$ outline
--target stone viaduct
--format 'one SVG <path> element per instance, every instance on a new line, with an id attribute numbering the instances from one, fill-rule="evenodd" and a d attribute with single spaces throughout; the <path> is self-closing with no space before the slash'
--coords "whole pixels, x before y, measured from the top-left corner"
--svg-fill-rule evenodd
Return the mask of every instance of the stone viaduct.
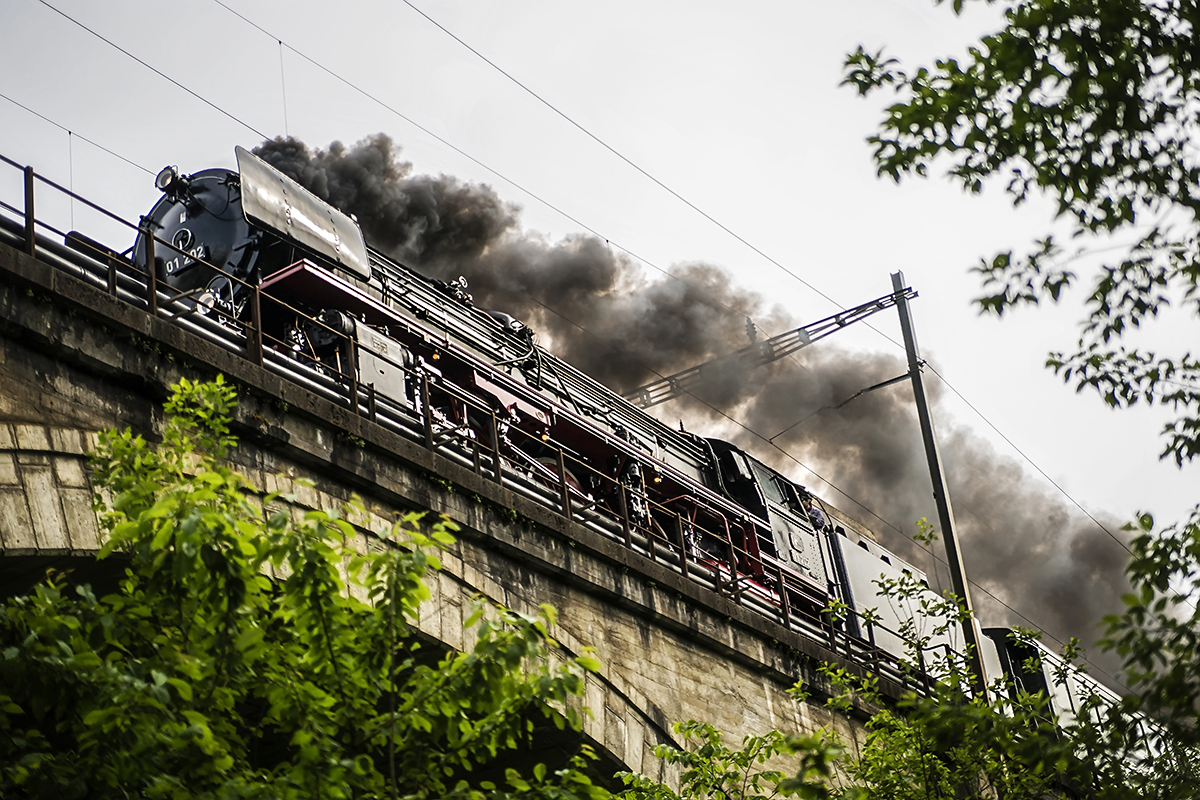
<path id="1" fill-rule="evenodd" d="M 448 647 L 460 646 L 471 597 L 480 593 L 518 611 L 533 611 L 548 601 L 560 610 L 556 636 L 568 651 L 594 647 L 604 666 L 588 683 L 586 703 L 592 712 L 584 733 L 611 764 L 659 777 L 662 768 L 652 752 L 654 745 L 674 741 L 672 722 L 691 719 L 711 721 L 734 742 L 773 727 L 794 732 L 829 725 L 853 743 L 863 740 L 862 715 L 834 716 L 819 701 L 824 683 L 815 666 L 840 660 L 834 652 L 683 578 L 672 571 L 406 439 L 400 437 L 162 319 L 155 318 L 27 254 L 0 243 L 0 595 L 26 588 L 49 568 L 70 566 L 86 577 L 103 580 L 106 563 L 94 561 L 98 545 L 86 456 L 101 429 L 130 426 L 152 438 L 161 428 L 161 404 L 169 385 L 180 377 L 209 378 L 220 372 L 239 386 L 237 467 L 260 490 L 288 489 L 300 477 L 315 485 L 296 489 L 303 506 L 332 507 L 358 493 L 368 510 L 357 522 L 365 536 L 388 525 L 397 513 L 420 507 L 448 515 L 462 527 L 459 541 L 431 586 L 433 598 L 422 611 L 420 628 Z M 784 692 L 801 679 L 814 690 L 814 702 L 799 704 Z M 899 687 L 882 681 L 885 694 L 898 695 Z"/>

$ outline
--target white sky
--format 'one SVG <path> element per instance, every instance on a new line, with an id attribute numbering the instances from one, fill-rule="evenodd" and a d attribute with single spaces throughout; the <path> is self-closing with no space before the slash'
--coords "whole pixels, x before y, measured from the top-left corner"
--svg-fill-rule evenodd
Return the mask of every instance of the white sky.
<path id="1" fill-rule="evenodd" d="M 1025 310 L 1001 321 L 979 317 L 970 303 L 979 283 L 966 270 L 982 258 L 1050 231 L 1052 209 L 1036 202 L 1014 211 L 999 190 L 972 198 L 941 178 L 897 186 L 876 178 L 865 139 L 881 116 L 882 99 L 863 100 L 839 85 L 844 55 L 862 43 L 913 64 L 962 53 L 968 40 L 998 24 L 995 9 L 979 7 L 962 19 L 926 0 L 706 2 L 609 0 L 590 4 L 525 0 L 418 0 L 423 10 L 607 143 L 845 307 L 890 292 L 889 273 L 900 268 L 920 294 L 914 308 L 921 349 L 964 396 L 1087 509 L 1125 517 L 1149 509 L 1165 519 L 1180 517 L 1195 500 L 1196 466 L 1181 471 L 1157 459 L 1165 411 L 1110 412 L 1094 395 L 1077 395 L 1042 366 L 1047 350 L 1073 346 L 1082 292 L 1060 309 Z M 314 147 L 385 131 L 420 171 L 491 183 L 501 196 L 524 207 L 523 225 L 556 238 L 579 227 L 295 54 L 301 52 L 622 246 L 662 267 L 696 259 L 719 264 L 805 322 L 826 316 L 837 309 L 630 168 L 400 2 L 226 1 L 271 34 L 267 36 L 211 0 L 47 0 L 62 11 L 265 135 L 292 134 Z M 0 93 L 153 171 L 172 163 L 186 172 L 233 164 L 233 147 L 258 145 L 261 136 L 183 91 L 36 0 L 1 0 Z M 134 221 L 156 201 L 151 177 L 0 98 L 0 151 Z M 123 250 L 132 240 L 86 212 L 47 200 L 38 208 Z M 838 335 L 841 345 L 873 351 L 894 346 L 862 325 Z M 1012 453 L 965 405 L 953 398 L 942 409 Z M 20 205 L 19 175 L 0 166 L 0 199 Z M 1168 343 L 1197 334 L 1193 320 L 1160 335 Z M 898 340 L 895 316 L 886 313 L 874 323 Z"/>

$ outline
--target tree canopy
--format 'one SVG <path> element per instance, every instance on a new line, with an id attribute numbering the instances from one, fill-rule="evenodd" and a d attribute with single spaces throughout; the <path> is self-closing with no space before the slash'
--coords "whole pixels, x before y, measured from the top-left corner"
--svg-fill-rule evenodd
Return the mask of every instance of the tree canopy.
<path id="1" fill-rule="evenodd" d="M 1111 406 L 1122 407 L 1141 402 L 1169 406 L 1178 413 L 1164 432 L 1163 456 L 1182 464 L 1200 454 L 1200 360 L 1189 351 L 1161 353 L 1132 342 L 1130 334 L 1176 303 L 1194 320 L 1200 315 L 1200 246 L 1196 219 L 1200 207 L 1200 52 L 1195 45 L 1200 12 L 1195 0 L 1017 0 L 1006 4 L 1004 27 L 969 49 L 966 55 L 913 69 L 861 47 L 847 58 L 845 80 L 864 95 L 890 90 L 896 98 L 871 141 L 879 174 L 900 180 L 942 168 L 972 193 L 999 182 L 1018 205 L 1035 193 L 1050 197 L 1069 226 L 1070 247 L 1051 234 L 1021 250 L 1000 252 L 979 264 L 984 294 L 977 300 L 982 310 L 999 315 L 1017 305 L 1059 300 L 1081 278 L 1072 269 L 1079 263 L 1096 264 L 1089 278 L 1086 315 L 1075 351 L 1050 353 L 1049 365 L 1080 390 L 1094 390 Z M 953 0 L 956 13 L 969 0 Z"/>
<path id="2" fill-rule="evenodd" d="M 10 798 L 483 797 L 593 798 L 608 794 L 589 782 L 580 760 L 518 772 L 511 755 L 525 743 L 539 720 L 578 730 L 585 675 L 598 665 L 588 653 L 570 659 L 554 650 L 552 608 L 532 617 L 481 603 L 469 623 L 477 633 L 473 648 L 444 655 L 422 646 L 414 628 L 419 606 L 430 595 L 423 579 L 439 566 L 437 550 L 451 542 L 452 523 L 407 515 L 366 549 L 344 510 L 295 513 L 287 496 L 256 497 L 223 459 L 234 442 L 228 427 L 235 393 L 223 382 L 200 384 L 184 381 L 174 389 L 162 445 L 154 446 L 128 431 L 103 435 L 94 458 L 95 483 L 112 501 L 98 506 L 107 539 L 102 556 L 125 553 L 129 563 L 118 590 L 103 597 L 58 575 L 0 609 L 0 795 Z"/>

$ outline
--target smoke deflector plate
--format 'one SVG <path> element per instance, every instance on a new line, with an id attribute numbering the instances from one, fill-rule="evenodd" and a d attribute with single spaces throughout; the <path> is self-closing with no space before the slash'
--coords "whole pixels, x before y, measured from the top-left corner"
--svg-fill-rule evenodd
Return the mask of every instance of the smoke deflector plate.
<path id="1" fill-rule="evenodd" d="M 323 201 L 297 183 L 239 145 L 235 150 L 240 175 L 243 211 L 248 221 L 271 230 L 329 259 L 364 280 L 369 279 L 370 274 L 364 238 L 358 225 L 346 215 Z"/>

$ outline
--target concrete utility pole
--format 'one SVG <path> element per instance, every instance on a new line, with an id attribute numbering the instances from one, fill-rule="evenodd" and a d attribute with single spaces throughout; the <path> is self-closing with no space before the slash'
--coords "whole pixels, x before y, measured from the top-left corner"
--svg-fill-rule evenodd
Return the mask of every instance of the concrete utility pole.
<path id="1" fill-rule="evenodd" d="M 968 650 L 968 664 L 972 674 L 972 685 L 978 695 L 987 700 L 987 681 L 968 587 L 942 462 L 935 435 L 924 389 L 921 370 L 923 363 L 920 359 L 908 304 L 908 295 L 902 271 L 891 275 L 907 355 L 909 368 L 939 519 L 939 527 L 946 550 L 953 590 L 971 616 L 962 623 L 964 640 Z"/>

